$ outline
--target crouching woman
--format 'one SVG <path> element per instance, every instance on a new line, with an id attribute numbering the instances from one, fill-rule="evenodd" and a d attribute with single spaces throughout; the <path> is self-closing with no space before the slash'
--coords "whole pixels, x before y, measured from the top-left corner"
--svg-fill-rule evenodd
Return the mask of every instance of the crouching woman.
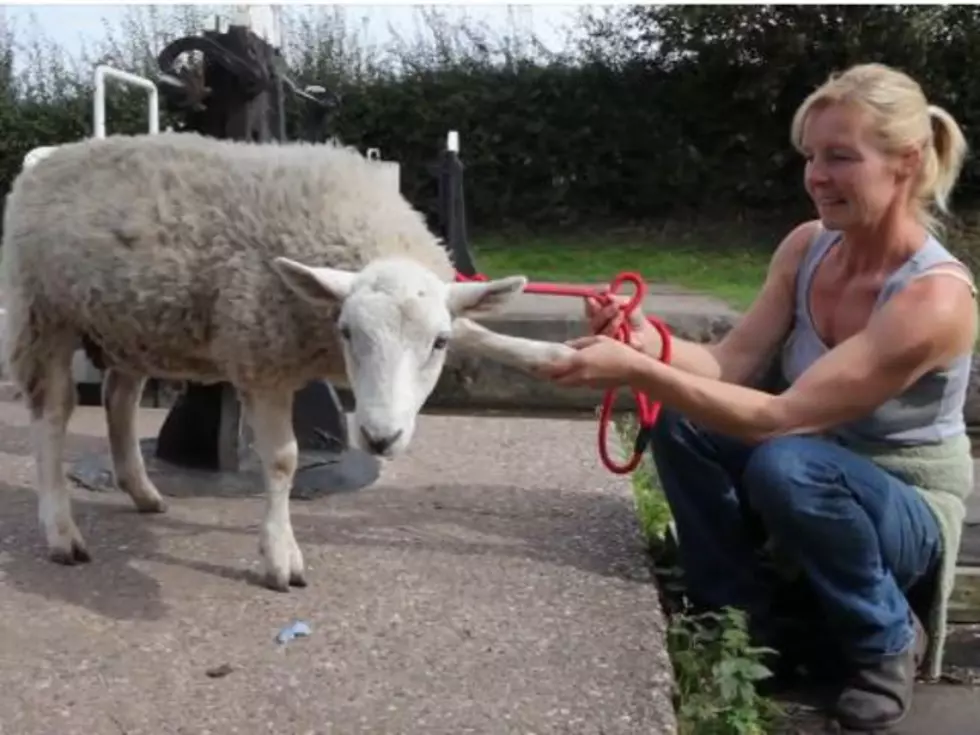
<path id="1" fill-rule="evenodd" d="M 946 111 L 928 103 L 916 81 L 886 66 L 866 63 L 833 76 L 802 103 L 792 124 L 792 142 L 805 158 L 804 185 L 819 217 L 792 230 L 774 253 L 765 285 L 744 317 L 719 343 L 705 346 L 675 338 L 670 366 L 660 361 L 660 336 L 638 316 L 636 344 L 628 346 L 604 336 L 618 327 L 619 311 L 592 304 L 588 311 L 596 336 L 573 342 L 576 353 L 545 368 L 545 375 L 560 383 L 636 387 L 664 405 L 653 444 L 655 465 L 678 530 L 679 553 L 690 597 L 705 609 L 733 605 L 748 612 L 754 630 L 764 639 L 773 619 L 777 576 L 761 563 L 763 543 L 793 565 L 805 581 L 845 668 L 834 712 L 843 726 L 858 730 L 890 727 L 907 713 L 918 667 L 938 676 L 945 637 L 945 618 L 968 495 L 973 488 L 972 463 L 963 414 L 977 324 L 973 275 L 939 242 L 935 216 L 945 210 L 967 146 L 958 125 Z M 777 355 L 787 389 L 771 395 L 748 384 Z M 931 589 L 918 616 L 910 602 L 913 589 Z"/>

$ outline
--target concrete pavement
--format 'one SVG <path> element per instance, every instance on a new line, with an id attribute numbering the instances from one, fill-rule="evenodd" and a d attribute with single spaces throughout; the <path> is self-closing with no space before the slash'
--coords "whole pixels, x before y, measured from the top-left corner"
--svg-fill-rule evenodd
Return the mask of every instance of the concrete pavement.
<path id="1" fill-rule="evenodd" d="M 4 735 L 96 735 L 378 733 L 419 734 L 499 733 L 654 734 L 675 732 L 669 660 L 663 646 L 664 621 L 632 507 L 628 480 L 609 474 L 597 460 L 592 422 L 423 417 L 411 454 L 387 467 L 378 484 L 358 492 L 292 502 L 294 526 L 308 563 L 309 587 L 283 596 L 255 584 L 257 528 L 264 507 L 261 498 L 173 497 L 167 515 L 139 516 L 121 494 L 74 490 L 75 515 L 94 557 L 90 564 L 68 569 L 46 562 L 38 528 L 25 413 L 18 404 L 0 403 L 0 731 Z M 107 450 L 101 408 L 79 408 L 71 425 L 70 455 Z M 273 640 L 279 629 L 297 619 L 309 623 L 312 635 L 281 645 Z M 165 412 L 143 409 L 140 435 L 155 436 Z"/>

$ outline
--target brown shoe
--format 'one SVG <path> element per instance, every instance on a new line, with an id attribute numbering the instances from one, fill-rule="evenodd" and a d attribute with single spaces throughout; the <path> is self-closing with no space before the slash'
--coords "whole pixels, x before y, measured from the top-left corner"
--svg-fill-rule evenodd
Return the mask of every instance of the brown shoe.
<path id="1" fill-rule="evenodd" d="M 926 650 L 927 636 L 919 620 L 913 615 L 915 638 L 912 645 L 904 653 L 884 658 L 878 662 L 864 666 L 856 671 L 843 690 L 834 707 L 834 714 L 842 726 L 851 730 L 862 731 L 886 729 L 895 725 L 905 717 L 910 709 L 917 670 Z"/>

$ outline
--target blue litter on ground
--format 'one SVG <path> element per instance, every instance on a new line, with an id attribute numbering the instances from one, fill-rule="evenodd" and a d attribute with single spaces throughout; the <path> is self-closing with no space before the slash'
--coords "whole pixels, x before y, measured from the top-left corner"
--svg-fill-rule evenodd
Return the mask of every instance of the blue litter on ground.
<path id="1" fill-rule="evenodd" d="M 311 632 L 308 624 L 298 620 L 280 630 L 276 638 L 277 643 L 283 644 L 298 637 L 304 637 L 309 636 Z"/>

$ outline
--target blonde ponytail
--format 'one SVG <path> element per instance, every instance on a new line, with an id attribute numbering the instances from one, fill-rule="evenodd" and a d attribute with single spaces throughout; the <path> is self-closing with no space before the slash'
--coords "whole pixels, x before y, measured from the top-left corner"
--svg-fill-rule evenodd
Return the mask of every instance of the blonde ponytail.
<path id="1" fill-rule="evenodd" d="M 917 192 L 921 200 L 930 201 L 942 214 L 949 214 L 949 198 L 961 171 L 967 151 L 967 142 L 959 125 L 947 111 L 937 105 L 929 105 L 927 111 L 931 124 L 931 145 L 926 145 L 927 157 Z"/>

